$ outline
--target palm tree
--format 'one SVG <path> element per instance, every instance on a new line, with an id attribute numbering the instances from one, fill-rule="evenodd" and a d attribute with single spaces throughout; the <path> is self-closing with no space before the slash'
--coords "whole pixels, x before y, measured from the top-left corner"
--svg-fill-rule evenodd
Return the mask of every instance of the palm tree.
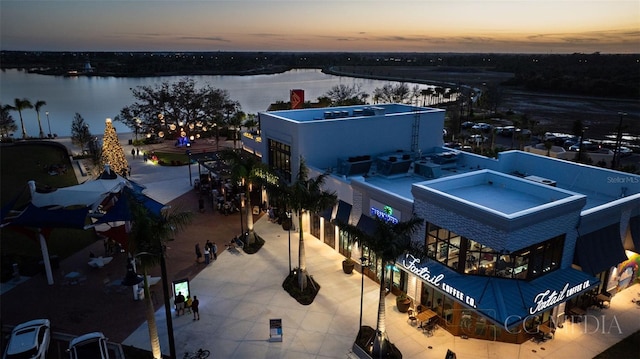
<path id="1" fill-rule="evenodd" d="M 391 351 L 391 345 L 386 332 L 385 298 L 386 294 L 385 282 L 386 283 L 384 269 L 389 265 L 395 265 L 396 259 L 406 252 L 410 252 L 422 256 L 424 249 L 416 242 L 412 241 L 411 236 L 423 223 L 422 219 L 414 216 L 407 221 L 394 223 L 380 218 L 375 218 L 375 226 L 373 226 L 373 230 L 368 232 L 358 227 L 345 223 L 339 222 L 338 225 L 341 229 L 348 233 L 352 241 L 359 241 L 362 247 L 367 247 L 371 252 L 375 253 L 377 260 L 381 261 L 380 283 L 379 300 L 376 331 L 373 344 L 372 357 L 384 357 Z"/>
<path id="2" fill-rule="evenodd" d="M 299 261 L 298 282 L 301 292 L 306 288 L 308 281 L 308 275 L 306 265 L 306 258 L 302 226 L 302 214 L 307 211 L 319 212 L 333 205 L 337 202 L 337 197 L 335 193 L 322 190 L 324 182 L 329 173 L 324 173 L 312 179 L 309 178 L 309 170 L 302 156 L 300 156 L 300 163 L 295 182 L 283 189 L 286 193 L 285 198 L 288 207 L 295 212 L 298 220 L 299 246 Z"/>
<path id="3" fill-rule="evenodd" d="M 226 149 L 221 152 L 221 157 L 226 161 L 230 168 L 233 181 L 237 183 L 241 183 L 243 193 L 246 200 L 246 219 L 248 236 L 247 243 L 251 244 L 255 242 L 255 235 L 250 192 L 253 186 L 265 181 L 265 177 L 269 172 L 267 166 L 263 164 L 259 158 L 242 150 L 230 149 Z M 243 214 L 243 208 L 240 204 L 241 217 Z"/>
<path id="4" fill-rule="evenodd" d="M 129 208 L 131 212 L 132 225 L 129 237 L 128 251 L 139 260 L 139 265 L 144 275 L 144 298 L 146 308 L 145 312 L 147 320 L 152 354 L 154 359 L 161 359 L 162 357 L 155 317 L 155 309 L 150 295 L 147 277 L 149 270 L 157 265 L 164 254 L 165 243 L 172 237 L 176 230 L 182 230 L 190 221 L 192 216 L 191 212 L 163 211 L 159 216 L 149 211 L 142 202 L 142 195 L 136 194 L 125 188 L 124 198 L 129 202 Z"/>
<path id="5" fill-rule="evenodd" d="M 13 118 L 10 113 L 12 106 L 8 105 L 4 105 L 0 104 L 0 138 L 9 137 L 11 133 L 16 131 L 17 127 Z"/>
<path id="6" fill-rule="evenodd" d="M 40 110 L 42 106 L 46 105 L 46 101 L 40 100 L 38 100 L 33 107 L 34 107 L 37 114 L 37 118 L 39 127 L 39 136 L 40 138 L 44 138 L 44 134 L 41 123 L 40 116 Z"/>
<path id="7" fill-rule="evenodd" d="M 26 139 L 27 135 L 22 115 L 22 110 L 26 109 L 33 108 L 33 107 L 30 101 L 26 98 L 20 99 L 15 97 L 14 102 L 14 106 L 9 107 L 14 111 L 18 111 L 20 119 L 22 131 L 22 135 L 23 139 Z"/>

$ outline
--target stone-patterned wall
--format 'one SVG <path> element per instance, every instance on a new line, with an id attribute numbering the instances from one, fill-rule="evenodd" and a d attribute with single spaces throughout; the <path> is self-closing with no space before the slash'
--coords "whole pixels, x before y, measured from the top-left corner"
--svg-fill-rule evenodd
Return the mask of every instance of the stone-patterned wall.
<path id="1" fill-rule="evenodd" d="M 415 200 L 414 207 L 416 214 L 427 222 L 432 223 L 452 231 L 459 235 L 475 240 L 496 250 L 504 249 L 513 252 L 544 241 L 559 235 L 566 234 L 561 268 L 569 267 L 573 259 L 577 234 L 576 228 L 581 214 L 577 211 L 559 217 L 545 220 L 523 228 L 516 228 L 511 231 L 507 231 L 496 228 L 466 216 L 462 213 L 456 213 L 440 207 L 433 203 L 429 203 L 419 200 Z M 426 236 L 426 224 L 420 230 L 413 239 L 422 241 Z"/>

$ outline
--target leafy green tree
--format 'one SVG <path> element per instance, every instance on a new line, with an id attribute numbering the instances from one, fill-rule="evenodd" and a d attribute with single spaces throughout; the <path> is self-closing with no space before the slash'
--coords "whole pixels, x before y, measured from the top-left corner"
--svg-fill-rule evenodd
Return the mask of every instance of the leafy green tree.
<path id="1" fill-rule="evenodd" d="M 243 125 L 245 128 L 251 131 L 255 130 L 258 126 L 259 124 L 257 119 L 259 115 L 255 114 L 246 114 L 246 119 Z"/>
<path id="2" fill-rule="evenodd" d="M 89 125 L 85 121 L 83 117 L 78 113 L 76 113 L 72 122 L 71 131 L 71 139 L 73 144 L 77 145 L 81 149 L 81 153 L 83 153 L 87 144 L 92 140 L 92 135 L 89 129 Z"/>
<path id="3" fill-rule="evenodd" d="M 350 85 L 340 84 L 332 87 L 324 96 L 330 99 L 330 106 L 345 106 L 366 104 L 366 100 L 368 96 L 365 92 L 361 91 L 361 85 L 357 84 Z"/>
<path id="4" fill-rule="evenodd" d="M 9 135 L 17 130 L 17 126 L 13 118 L 10 113 L 12 106 L 8 105 L 0 105 L 0 138 L 4 138 L 9 137 Z"/>
<path id="5" fill-rule="evenodd" d="M 324 191 L 322 187 L 326 178 L 330 174 L 324 173 L 314 178 L 309 178 L 309 170 L 302 156 L 301 155 L 299 167 L 295 182 L 288 185 L 282 185 L 277 192 L 276 196 L 285 202 L 285 205 L 295 213 L 298 220 L 299 246 L 299 251 L 298 255 L 299 259 L 298 281 L 299 289 L 302 291 L 307 287 L 309 275 L 306 267 L 306 256 L 302 226 L 302 217 L 303 213 L 308 211 L 319 212 L 333 205 L 337 202 L 337 195 L 333 192 Z"/>
<path id="6" fill-rule="evenodd" d="M 227 120 L 227 125 L 230 131 L 234 131 L 232 133 L 233 144 L 233 148 L 236 148 L 236 144 L 239 139 L 239 135 L 245 118 L 246 118 L 246 114 L 242 111 L 235 111 L 231 117 Z"/>
<path id="7" fill-rule="evenodd" d="M 184 229 L 190 222 L 192 218 L 192 212 L 181 212 L 177 210 L 164 210 L 159 216 L 149 211 L 144 205 L 140 196 L 127 189 L 129 195 L 123 196 L 128 202 L 131 213 L 131 230 L 129 234 L 128 252 L 139 261 L 138 267 L 143 271 L 144 287 L 145 312 L 148 325 L 152 355 L 154 359 L 161 359 L 162 357 L 157 327 L 155 320 L 155 310 L 149 290 L 149 286 L 147 276 L 150 270 L 162 260 L 167 241 L 174 235 L 175 231 Z"/>
<path id="8" fill-rule="evenodd" d="M 371 356 L 375 358 L 384 357 L 391 351 L 391 345 L 386 330 L 386 321 L 385 300 L 386 294 L 385 281 L 385 270 L 388 266 L 395 265 L 397 258 L 408 252 L 422 256 L 425 252 L 423 248 L 416 242 L 412 241 L 411 237 L 415 231 L 424 223 L 422 219 L 415 216 L 406 221 L 394 223 L 378 218 L 374 219 L 376 223 L 373 232 L 368 233 L 355 226 L 346 223 L 338 222 L 338 226 L 347 233 L 352 241 L 359 242 L 363 248 L 365 247 L 375 254 L 378 260 L 377 267 L 383 269 L 380 273 L 380 284 L 376 331 Z"/>
<path id="9" fill-rule="evenodd" d="M 241 149 L 226 149 L 221 152 L 221 157 L 230 166 L 231 176 L 233 181 L 240 184 L 246 203 L 244 207 L 246 212 L 246 223 L 248 235 L 247 242 L 250 245 L 254 243 L 256 238 L 254 230 L 253 214 L 251 210 L 252 206 L 250 192 L 253 187 L 259 185 L 265 181 L 270 172 L 267 166 L 261 162 L 260 158 Z M 244 215 L 242 206 L 240 206 L 241 216 Z"/>
<path id="10" fill-rule="evenodd" d="M 21 125 L 22 131 L 22 135 L 23 139 L 26 139 L 27 137 L 26 129 L 24 123 L 22 115 L 22 110 L 33 108 L 33 106 L 30 101 L 26 98 L 20 99 L 15 97 L 14 101 L 14 105 L 9 107 L 11 108 L 10 109 L 18 112 L 19 114 Z"/>
<path id="11" fill-rule="evenodd" d="M 392 84 L 386 84 L 381 88 L 375 88 L 373 96 L 376 103 L 410 103 L 413 99 L 413 95 L 409 87 L 406 83 Z"/>
<path id="12" fill-rule="evenodd" d="M 42 106 L 46 105 L 46 101 L 40 100 L 39 100 L 33 105 L 37 114 L 37 118 L 39 129 L 39 137 L 41 138 L 45 138 L 40 118 L 40 110 L 42 107 Z"/>
<path id="13" fill-rule="evenodd" d="M 200 88 L 193 79 L 185 78 L 172 83 L 167 82 L 154 86 L 139 86 L 131 90 L 136 102 L 121 109 L 119 115 L 113 119 L 123 123 L 132 129 L 138 128 L 144 133 L 161 133 L 168 138 L 177 138 L 181 136 L 208 137 L 207 132 L 213 128 L 226 125 L 222 121 L 240 109 L 239 103 L 232 101 L 227 91 L 213 88 L 208 84 Z M 229 113 L 230 104 L 233 104 L 233 111 Z"/>

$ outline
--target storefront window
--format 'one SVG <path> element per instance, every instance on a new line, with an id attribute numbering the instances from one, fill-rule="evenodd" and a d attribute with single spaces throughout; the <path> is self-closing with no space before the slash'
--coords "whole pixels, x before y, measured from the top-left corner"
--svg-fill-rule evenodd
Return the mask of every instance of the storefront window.
<path id="1" fill-rule="evenodd" d="M 427 233 L 426 245 L 428 249 L 428 256 L 445 265 L 457 270 L 460 263 L 459 257 L 461 252 L 460 250 L 462 242 L 462 238 L 456 234 L 448 230 L 444 229 L 432 224 L 429 224 L 429 229 Z"/>
<path id="2" fill-rule="evenodd" d="M 329 221 L 324 220 L 324 243 L 331 247 L 331 248 L 335 248 L 335 225 Z"/>
<path id="3" fill-rule="evenodd" d="M 320 235 L 320 217 L 317 213 L 313 213 L 311 216 L 311 220 L 310 227 L 311 225 L 310 231 L 311 235 L 317 238 L 321 238 Z"/>
<path id="4" fill-rule="evenodd" d="M 280 173 L 289 184 L 292 178 L 291 161 L 290 162 L 291 152 L 291 148 L 290 146 L 275 140 L 270 139 L 268 140 L 269 152 L 268 161 L 269 167 L 276 171 Z"/>
<path id="5" fill-rule="evenodd" d="M 503 250 L 499 250 L 486 246 L 479 242 L 458 235 L 448 230 L 429 223 L 425 242 L 428 252 L 427 256 L 461 273 L 489 276 L 530 280 L 544 274 L 559 268 L 561 262 L 564 243 L 564 235 L 556 237 L 514 253 L 509 253 Z"/>
<path id="6" fill-rule="evenodd" d="M 342 255 L 347 256 L 350 254 L 349 248 L 350 242 L 350 237 L 348 233 L 349 232 L 343 231 L 345 230 L 340 230 L 339 233 L 339 251 Z"/>

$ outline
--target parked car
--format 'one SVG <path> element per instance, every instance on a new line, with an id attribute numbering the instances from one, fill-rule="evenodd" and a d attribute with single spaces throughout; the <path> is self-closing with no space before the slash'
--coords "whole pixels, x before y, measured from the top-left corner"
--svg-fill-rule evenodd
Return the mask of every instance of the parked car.
<path id="1" fill-rule="evenodd" d="M 99 359 L 109 359 L 109 354 L 107 344 L 107 339 L 102 332 L 94 332 L 85 334 L 73 339 L 69 344 L 68 351 L 71 359 L 82 359 L 86 358 Z"/>
<path id="2" fill-rule="evenodd" d="M 488 139 L 487 137 L 479 134 L 475 134 L 470 136 L 468 142 L 472 142 L 477 143 L 477 144 L 486 142 Z"/>
<path id="3" fill-rule="evenodd" d="M 513 126 L 506 126 L 502 127 L 496 128 L 496 133 L 499 135 L 507 137 L 512 136 L 515 129 L 515 127 Z"/>
<path id="4" fill-rule="evenodd" d="M 486 131 L 484 132 L 492 130 L 493 126 L 489 124 L 485 123 L 478 123 L 474 125 L 471 128 L 475 130 Z"/>
<path id="5" fill-rule="evenodd" d="M 629 148 L 624 146 L 620 146 L 618 151 L 620 157 L 627 157 L 632 155 L 633 153 L 633 151 Z"/>
<path id="6" fill-rule="evenodd" d="M 3 359 L 45 359 L 49 347 L 50 339 L 50 321 L 47 319 L 36 319 L 17 325 L 12 331 Z"/>
<path id="7" fill-rule="evenodd" d="M 590 152 L 596 151 L 600 149 L 600 145 L 584 140 L 586 141 L 582 141 L 582 147 L 585 151 Z M 571 151 L 579 151 L 580 149 L 580 144 L 579 142 L 569 147 L 570 152 Z"/>
<path id="8" fill-rule="evenodd" d="M 461 123 L 461 127 L 465 129 L 469 129 L 473 127 L 475 124 L 475 122 L 468 121 Z"/>

